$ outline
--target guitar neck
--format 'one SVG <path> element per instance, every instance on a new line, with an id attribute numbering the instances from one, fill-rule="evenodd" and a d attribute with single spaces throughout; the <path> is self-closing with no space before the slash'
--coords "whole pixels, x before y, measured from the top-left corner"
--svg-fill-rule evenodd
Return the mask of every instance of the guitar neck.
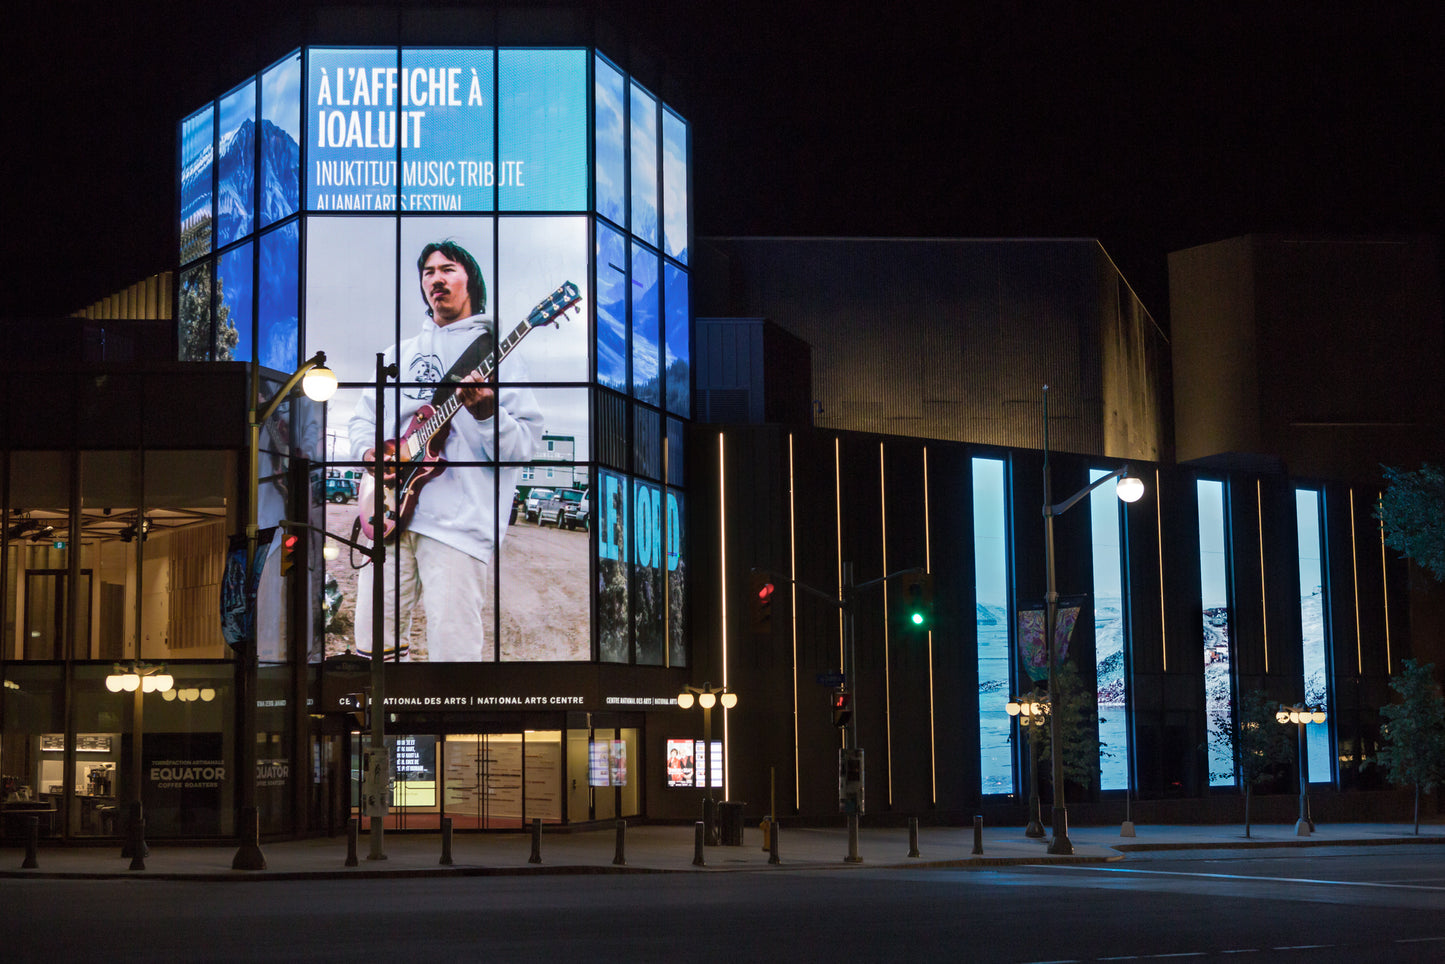
<path id="1" fill-rule="evenodd" d="M 478 366 L 469 374 L 476 374 L 484 381 L 489 380 L 500 361 L 511 352 L 533 326 L 531 320 L 524 320 L 505 337 L 499 346 L 486 356 Z M 416 433 L 417 441 L 425 446 L 452 418 L 462 407 L 460 392 L 455 390 L 441 405 L 437 406 L 435 413 Z"/>

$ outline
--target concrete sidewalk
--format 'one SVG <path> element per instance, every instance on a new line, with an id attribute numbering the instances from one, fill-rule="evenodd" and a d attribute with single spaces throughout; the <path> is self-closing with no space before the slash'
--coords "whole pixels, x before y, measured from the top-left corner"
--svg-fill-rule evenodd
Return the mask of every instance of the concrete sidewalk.
<path id="1" fill-rule="evenodd" d="M 743 846 L 704 847 L 704 866 L 695 866 L 694 827 L 649 825 L 627 827 L 623 865 L 616 864 L 616 828 L 542 834 L 540 864 L 531 863 L 532 837 L 526 832 L 453 835 L 452 866 L 441 865 L 442 835 L 388 832 L 384 840 L 385 860 L 369 860 L 369 836 L 359 836 L 357 867 L 346 867 L 346 837 L 268 842 L 261 847 L 269 867 L 263 871 L 232 871 L 235 844 L 209 846 L 152 844 L 145 870 L 130 871 L 130 859 L 119 857 L 119 844 L 100 846 L 40 846 L 37 869 L 21 869 L 25 849 L 11 846 L 0 849 L 0 878 L 40 877 L 241 880 L 527 874 L 578 874 L 676 872 L 706 873 L 790 869 L 973 867 L 1064 862 L 1093 863 L 1122 860 L 1130 851 L 1421 844 L 1445 844 L 1445 827 L 1430 825 L 1417 836 L 1409 824 L 1320 825 L 1311 837 L 1296 837 L 1293 824 L 1255 825 L 1246 839 L 1241 825 L 1197 826 L 1137 826 L 1135 838 L 1120 837 L 1120 827 L 1072 827 L 1073 856 L 1048 855 L 1046 840 L 1027 839 L 1020 828 L 984 828 L 981 854 L 975 854 L 972 827 L 924 827 L 919 830 L 919 857 L 910 858 L 908 830 L 866 828 L 859 835 L 859 863 L 847 863 L 847 833 L 841 828 L 781 828 L 778 865 L 771 865 L 756 826 L 745 830 Z"/>

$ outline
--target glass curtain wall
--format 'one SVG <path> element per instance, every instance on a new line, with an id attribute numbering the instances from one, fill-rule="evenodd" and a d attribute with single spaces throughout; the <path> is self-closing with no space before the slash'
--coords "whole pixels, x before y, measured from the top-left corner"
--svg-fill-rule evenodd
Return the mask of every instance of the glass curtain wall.
<path id="1" fill-rule="evenodd" d="M 983 794 L 1007 794 L 1015 791 L 1014 765 L 1010 744 L 1011 720 L 1006 711 L 1012 685 L 1010 638 L 1007 520 L 1007 502 L 1004 461 L 996 459 L 976 458 L 972 460 L 973 488 L 974 552 L 977 587 L 976 608 L 979 687 L 979 723 L 981 784 Z"/>
<path id="2" fill-rule="evenodd" d="M 1219 481 L 1202 479 L 1197 481 L 1200 559 L 1205 706 L 1210 785 L 1231 786 L 1236 782 L 1235 763 L 1227 749 L 1220 745 L 1220 735 L 1232 727 L 1233 717 L 1231 642 L 1231 621 L 1228 601 L 1229 597 L 1225 486 Z"/>
<path id="3" fill-rule="evenodd" d="M 1100 785 L 1102 790 L 1129 789 L 1129 751 L 1126 629 L 1121 540 L 1122 505 L 1112 486 L 1104 485 L 1090 493 L 1094 600 L 1097 697 L 1100 744 Z M 1110 473 L 1096 469 L 1090 471 L 1090 483 Z"/>
<path id="4" fill-rule="evenodd" d="M 1324 709 L 1328 715 L 1325 723 L 1310 723 L 1305 726 L 1309 782 L 1330 782 L 1333 777 L 1333 754 L 1330 747 L 1330 721 L 1333 715 L 1329 702 L 1328 681 L 1329 677 L 1326 638 L 1326 598 L 1323 590 L 1324 572 L 1321 516 L 1323 507 L 1323 492 L 1311 489 L 1296 489 L 1296 502 L 1304 700 L 1308 707 Z"/>

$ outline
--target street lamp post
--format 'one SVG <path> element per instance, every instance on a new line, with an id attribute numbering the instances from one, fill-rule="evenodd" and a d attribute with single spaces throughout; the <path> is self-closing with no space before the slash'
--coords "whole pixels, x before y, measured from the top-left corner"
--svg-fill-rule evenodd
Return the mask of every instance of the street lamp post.
<path id="1" fill-rule="evenodd" d="M 333 395 L 337 386 L 336 376 L 326 365 L 325 353 L 319 351 L 297 369 L 263 407 L 261 402 L 259 363 L 253 359 L 251 363 L 248 402 L 249 459 L 248 464 L 248 513 L 246 531 L 246 564 L 243 578 L 245 585 L 249 587 L 258 546 L 260 439 L 261 428 L 300 383 L 307 398 L 323 403 Z M 267 865 L 259 846 L 259 814 L 256 801 L 256 694 L 258 670 L 258 654 L 254 618 L 251 612 L 252 631 L 244 644 L 241 656 L 243 663 L 238 694 L 241 707 L 240 746 L 239 758 L 241 803 L 240 845 L 231 865 L 237 870 L 265 870 Z"/>
<path id="2" fill-rule="evenodd" d="M 704 725 L 704 748 L 702 752 L 705 793 L 703 807 L 704 841 L 707 846 L 718 846 L 718 838 L 715 805 L 712 795 L 712 776 L 710 764 L 711 734 L 711 715 L 713 707 L 720 704 L 724 710 L 736 707 L 738 698 L 735 693 L 728 692 L 726 686 L 715 689 L 706 681 L 701 689 L 687 684 L 683 691 L 678 694 L 677 701 L 679 708 L 686 710 L 695 704 L 703 709 Z"/>
<path id="3" fill-rule="evenodd" d="M 385 563 L 386 484 L 385 405 L 384 391 L 388 377 L 397 377 L 399 371 L 395 363 L 386 364 L 383 352 L 375 355 L 375 412 L 372 460 L 373 498 L 371 522 L 373 535 L 369 552 L 371 568 L 371 658 L 370 737 L 371 755 L 368 776 L 378 812 L 370 813 L 370 839 L 369 860 L 387 860 L 384 848 L 384 826 L 388 804 L 385 782 L 389 769 L 389 755 L 385 741 L 385 588 L 383 572 Z"/>
<path id="4" fill-rule="evenodd" d="M 1055 711 L 1050 714 L 1050 743 L 1053 791 L 1052 828 L 1053 836 L 1048 848 L 1049 854 L 1070 855 L 1074 851 L 1068 836 L 1063 760 L 1061 750 L 1061 709 L 1056 683 L 1056 632 L 1058 608 L 1058 594 L 1056 585 L 1054 539 L 1054 517 L 1066 512 L 1094 490 L 1107 482 L 1117 480 L 1116 493 L 1122 501 L 1133 503 L 1142 496 L 1144 489 L 1143 481 L 1128 475 L 1128 465 L 1123 465 L 1102 476 L 1058 504 L 1053 504 L 1049 454 L 1048 427 L 1048 385 L 1043 387 L 1044 438 L 1043 481 L 1044 499 L 1046 574 L 1046 649 L 1048 661 L 1048 692 Z"/>
<path id="5" fill-rule="evenodd" d="M 1046 718 L 1050 715 L 1047 697 L 1041 697 L 1031 694 L 1015 699 L 1011 699 L 1005 708 L 1009 715 L 1017 717 L 1023 734 L 1029 745 L 1030 771 L 1029 821 L 1025 831 L 1026 836 L 1032 838 L 1044 838 L 1045 832 L 1041 823 L 1041 810 L 1038 777 L 1037 728 L 1046 724 Z"/>
<path id="6" fill-rule="evenodd" d="M 149 852 L 144 836 L 142 785 L 144 774 L 143 758 L 144 720 L 144 694 L 152 692 L 166 693 L 172 690 L 174 683 L 173 677 L 161 666 L 149 664 L 137 660 L 126 664 L 116 663 L 113 673 L 106 677 L 106 687 L 112 693 L 129 692 L 134 693 L 130 784 L 131 790 L 131 811 L 126 839 L 120 855 L 140 862 Z"/>
<path id="7" fill-rule="evenodd" d="M 1275 717 L 1281 724 L 1292 723 L 1297 725 L 1298 735 L 1297 765 L 1299 772 L 1299 816 L 1295 828 L 1297 836 L 1309 836 L 1315 828 L 1309 814 L 1306 736 L 1306 725 L 1310 723 L 1324 723 L 1327 718 L 1327 712 L 1321 707 L 1310 707 L 1298 705 L 1290 707 L 1281 707 Z"/>

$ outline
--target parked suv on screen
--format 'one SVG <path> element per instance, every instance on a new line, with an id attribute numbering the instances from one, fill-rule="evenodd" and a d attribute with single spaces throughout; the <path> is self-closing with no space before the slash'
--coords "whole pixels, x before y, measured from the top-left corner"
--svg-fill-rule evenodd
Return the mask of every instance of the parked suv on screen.
<path id="1" fill-rule="evenodd" d="M 542 504 L 554 494 L 554 490 L 549 488 L 540 488 L 534 487 L 526 494 L 524 505 L 524 512 L 526 520 L 530 522 L 537 522 L 539 510 Z"/>
<path id="2" fill-rule="evenodd" d="M 354 501 L 357 496 L 357 483 L 354 479 L 328 478 L 325 481 L 325 498 L 332 503 L 344 503 Z"/>
<path id="3" fill-rule="evenodd" d="M 540 526 L 550 524 L 561 528 L 564 524 L 567 507 L 583 500 L 584 494 L 581 490 L 571 489 L 559 489 L 539 507 L 537 522 Z"/>
<path id="4" fill-rule="evenodd" d="M 565 509 L 562 525 L 567 529 L 588 528 L 590 517 L 590 501 L 585 495 L 580 501 L 568 503 Z"/>

